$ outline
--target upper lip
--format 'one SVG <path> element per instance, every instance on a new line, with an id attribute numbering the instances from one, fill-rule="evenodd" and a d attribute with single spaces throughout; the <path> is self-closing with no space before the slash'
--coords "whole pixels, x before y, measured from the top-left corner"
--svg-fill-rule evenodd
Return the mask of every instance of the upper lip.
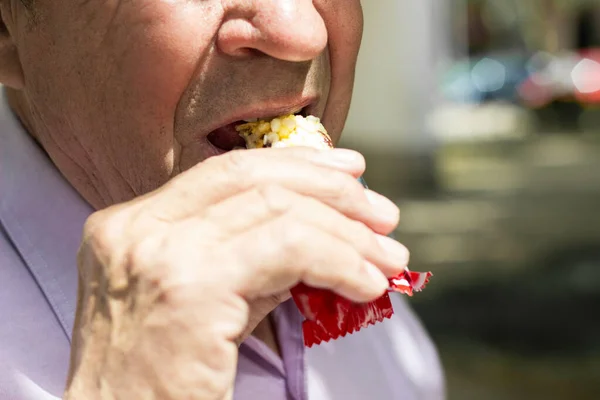
<path id="1" fill-rule="evenodd" d="M 249 120 L 255 118 L 269 118 L 299 112 L 306 109 L 310 109 L 312 104 L 314 104 L 316 100 L 315 98 L 303 98 L 290 101 L 270 101 L 262 105 L 255 105 L 241 109 L 236 110 L 225 118 L 208 127 L 203 136 L 206 136 L 217 129 L 242 120 Z"/>

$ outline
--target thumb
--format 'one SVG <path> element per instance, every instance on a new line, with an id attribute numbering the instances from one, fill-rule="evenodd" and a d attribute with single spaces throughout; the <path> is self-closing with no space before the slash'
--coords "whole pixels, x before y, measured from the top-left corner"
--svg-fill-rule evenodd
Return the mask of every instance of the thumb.
<path id="1" fill-rule="evenodd" d="M 242 334 L 237 338 L 235 342 L 238 346 L 251 334 L 261 321 L 263 321 L 268 315 L 271 312 L 282 303 L 291 298 L 291 293 L 288 291 L 267 297 L 254 300 L 249 304 L 249 315 L 248 324 Z"/>

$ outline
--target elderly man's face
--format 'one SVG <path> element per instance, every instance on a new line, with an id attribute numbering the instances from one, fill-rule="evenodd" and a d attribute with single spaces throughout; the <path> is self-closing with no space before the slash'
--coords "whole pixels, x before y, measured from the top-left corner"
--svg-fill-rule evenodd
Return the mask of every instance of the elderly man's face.
<path id="1" fill-rule="evenodd" d="M 359 0 L 68 0 L 35 0 L 31 15 L 13 0 L 10 17 L 2 16 L 17 47 L 23 75 L 24 89 L 18 96 L 23 105 L 26 123 L 65 175 L 95 207 L 99 207 L 130 199 L 160 186 L 173 176 L 207 158 L 230 148 L 236 143 L 226 129 L 208 134 L 239 119 L 270 116 L 304 108 L 304 112 L 322 117 L 335 140 L 339 138 L 349 107 L 356 59 L 362 31 L 362 14 Z"/>

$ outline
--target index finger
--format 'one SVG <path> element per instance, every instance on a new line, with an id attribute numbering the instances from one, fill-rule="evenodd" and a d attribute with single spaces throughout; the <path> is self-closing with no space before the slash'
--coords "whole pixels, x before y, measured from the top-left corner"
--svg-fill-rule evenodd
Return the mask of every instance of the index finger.
<path id="1" fill-rule="evenodd" d="M 266 185 L 278 185 L 300 194 L 314 198 L 336 209 L 348 217 L 362 222 L 379 233 L 386 234 L 395 228 L 398 216 L 397 207 L 390 201 L 371 192 L 367 193 L 353 174 L 323 165 L 330 161 L 319 162 L 318 158 L 332 159 L 330 153 L 338 150 L 328 150 L 324 153 L 317 150 L 296 148 L 290 149 L 246 150 L 227 154 L 214 161 L 208 160 L 204 166 L 191 170 L 171 184 L 174 189 L 171 194 L 155 205 L 156 212 L 164 217 L 166 212 L 171 220 L 200 214 L 203 209 L 251 189 Z M 364 165 L 364 159 L 360 155 L 356 165 Z M 351 152 L 341 157 L 353 157 L 359 153 Z M 306 156 L 315 157 L 307 160 Z M 363 168 L 358 167 L 357 172 Z"/>

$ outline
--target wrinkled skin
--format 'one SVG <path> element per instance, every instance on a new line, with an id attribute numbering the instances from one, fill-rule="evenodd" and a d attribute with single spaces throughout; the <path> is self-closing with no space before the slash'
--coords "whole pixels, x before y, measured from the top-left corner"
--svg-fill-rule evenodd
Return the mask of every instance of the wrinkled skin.
<path id="1" fill-rule="evenodd" d="M 4 29 L 0 35 L 0 81 L 8 87 L 9 102 L 29 132 L 40 143 L 65 177 L 96 210 L 86 224 L 78 260 L 80 280 L 69 380 L 65 398 L 223 399 L 232 397 L 238 346 L 289 293 L 289 288 L 300 282 L 331 289 L 356 301 L 370 301 L 385 292 L 387 276 L 398 274 L 408 262 L 407 249 L 384 236 L 398 224 L 398 210 L 390 201 L 361 187 L 355 179 L 364 171 L 364 161 L 359 154 L 345 150 L 273 149 L 222 154 L 206 139 L 207 134 L 239 113 L 269 109 L 288 110 L 309 104 L 308 112 L 321 118 L 335 142 L 339 139 L 348 112 L 362 27 L 360 0 L 35 0 L 28 10 L 19 0 L 0 0 Z M 268 240 L 269 246 L 257 246 L 257 240 Z"/>
<path id="2" fill-rule="evenodd" d="M 321 117 L 334 138 L 339 138 L 349 107 L 356 59 L 362 31 L 362 17 L 359 0 L 281 0 L 121 0 L 35 0 L 34 19 L 15 1 L 3 0 L 3 16 L 19 52 L 22 75 L 5 81 L 26 89 L 17 96 L 24 118 L 59 168 L 88 201 L 97 208 L 128 200 L 159 187 L 172 177 L 215 153 L 205 140 L 205 129 L 226 118 L 233 109 L 283 103 L 292 105 L 302 98 L 315 98 L 314 114 Z"/>

